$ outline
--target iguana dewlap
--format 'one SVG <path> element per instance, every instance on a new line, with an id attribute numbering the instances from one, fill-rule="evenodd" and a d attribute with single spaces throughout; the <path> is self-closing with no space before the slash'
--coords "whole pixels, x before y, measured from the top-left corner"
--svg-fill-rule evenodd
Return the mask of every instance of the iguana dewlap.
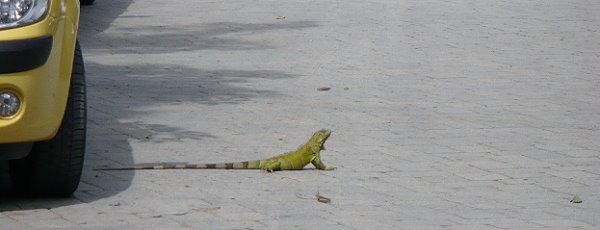
<path id="1" fill-rule="evenodd" d="M 282 170 L 298 170 L 302 169 L 311 162 L 317 169 L 324 170 L 332 170 L 336 167 L 324 165 L 320 158 L 320 151 L 325 149 L 324 144 L 331 134 L 331 131 L 326 129 L 321 129 L 313 134 L 310 140 L 295 151 L 283 154 L 270 158 L 259 160 L 237 162 L 225 163 L 194 164 L 186 163 L 157 163 L 139 164 L 132 167 L 98 169 L 101 170 L 141 170 L 164 169 L 262 169 L 270 172 Z"/>

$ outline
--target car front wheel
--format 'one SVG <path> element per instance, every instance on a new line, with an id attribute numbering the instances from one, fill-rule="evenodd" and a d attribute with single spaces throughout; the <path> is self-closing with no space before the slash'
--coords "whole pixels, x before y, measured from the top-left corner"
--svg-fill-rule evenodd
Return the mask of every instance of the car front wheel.
<path id="1" fill-rule="evenodd" d="M 96 1 L 94 0 L 80 0 L 80 4 L 85 5 L 91 5 Z"/>
<path id="2" fill-rule="evenodd" d="M 85 149 L 86 133 L 86 93 L 84 65 L 81 50 L 78 43 L 76 43 L 69 94 L 66 109 L 62 123 L 55 137 L 47 141 L 35 143 L 33 148 L 28 156 L 22 159 L 14 160 L 10 161 L 10 172 L 15 190 L 20 195 L 28 196 L 51 197 L 62 197 L 69 196 L 75 191 L 79 184 L 83 163 Z"/>

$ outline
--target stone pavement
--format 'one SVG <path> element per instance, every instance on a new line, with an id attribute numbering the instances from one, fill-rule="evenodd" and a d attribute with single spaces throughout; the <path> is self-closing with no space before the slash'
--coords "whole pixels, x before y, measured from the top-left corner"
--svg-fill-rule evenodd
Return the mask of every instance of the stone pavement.
<path id="1" fill-rule="evenodd" d="M 332 1 L 254 1 L 98 0 L 96 5 L 82 8 L 80 36 L 88 72 L 89 108 L 89 143 L 83 178 L 79 189 L 71 199 L 24 199 L 11 196 L 6 176 L 3 172 L 0 224 L 2 229 L 42 228 L 101 229 L 163 228 L 220 229 L 596 229 L 600 227 L 600 19 L 600 1 L 467 1 L 459 0 L 437 1 L 364 0 Z M 325 163 L 338 166 L 336 171 L 307 170 L 270 173 L 248 170 L 214 170 L 103 172 L 92 169 L 160 161 L 218 162 L 268 157 L 298 147 L 319 127 L 335 130 L 322 156 Z M 317 192 L 332 199 L 330 204 L 319 203 L 313 198 Z M 575 193 L 582 197 L 583 203 L 569 203 Z M 330 91 L 316 91 L 323 86 L 331 87 Z"/>

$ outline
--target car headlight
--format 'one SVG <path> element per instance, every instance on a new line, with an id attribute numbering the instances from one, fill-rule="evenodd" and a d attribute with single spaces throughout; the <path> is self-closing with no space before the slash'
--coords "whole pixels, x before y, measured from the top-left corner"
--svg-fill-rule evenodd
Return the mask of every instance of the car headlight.
<path id="1" fill-rule="evenodd" d="M 25 25 L 40 21 L 47 12 L 48 8 L 48 0 L 0 0 L 0 29 L 13 27 Z"/>

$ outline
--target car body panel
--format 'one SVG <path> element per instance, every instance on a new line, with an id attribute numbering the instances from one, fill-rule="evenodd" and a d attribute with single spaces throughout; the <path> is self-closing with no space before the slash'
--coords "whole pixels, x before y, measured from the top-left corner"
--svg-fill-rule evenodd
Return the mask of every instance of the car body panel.
<path id="1" fill-rule="evenodd" d="M 33 39 L 52 35 L 52 47 L 46 63 L 34 69 L 21 72 L 0 74 L 0 91 L 10 91 L 17 94 L 21 100 L 22 107 L 17 114 L 8 118 L 0 118 L 0 144 L 7 143 L 32 142 L 51 139 L 56 133 L 61 123 L 64 113 L 69 89 L 79 16 L 79 5 L 77 0 L 52 0 L 48 13 L 43 20 L 27 26 L 0 30 L 0 42 Z"/>

